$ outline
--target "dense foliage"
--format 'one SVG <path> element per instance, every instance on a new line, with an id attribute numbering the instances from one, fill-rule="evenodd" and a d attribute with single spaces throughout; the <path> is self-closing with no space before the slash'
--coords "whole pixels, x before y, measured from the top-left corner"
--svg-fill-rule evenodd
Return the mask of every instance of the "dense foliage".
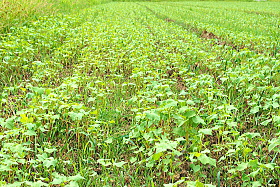
<path id="1" fill-rule="evenodd" d="M 279 26 L 280 4 L 275 2 L 114 2 L 81 9 L 80 12 L 64 13 L 42 16 L 21 26 L 8 28 L 8 33 L 1 35 L 0 46 L 0 111 L 0 186 L 176 186 L 278 186 L 280 177 L 280 162 L 279 157 L 280 99 L 280 37 Z"/>

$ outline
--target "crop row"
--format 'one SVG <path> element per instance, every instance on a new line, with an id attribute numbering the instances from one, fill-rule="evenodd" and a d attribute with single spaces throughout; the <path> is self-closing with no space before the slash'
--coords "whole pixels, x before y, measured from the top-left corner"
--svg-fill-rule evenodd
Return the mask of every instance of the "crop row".
<path id="1" fill-rule="evenodd" d="M 186 28 L 195 29 L 200 34 L 206 31 L 211 34 L 204 34 L 203 37 L 211 39 L 220 39 L 219 44 L 229 44 L 239 49 L 248 49 L 253 50 L 256 52 L 268 53 L 274 55 L 279 54 L 279 16 L 275 14 L 264 13 L 261 11 L 253 14 L 248 10 L 244 8 L 238 11 L 235 9 L 231 9 L 228 7 L 217 7 L 201 5 L 197 5 L 197 3 L 177 3 L 173 4 L 169 2 L 158 4 L 152 3 L 145 5 L 157 15 L 162 17 L 164 16 L 171 20 L 176 24 L 184 24 Z"/>
<path id="2" fill-rule="evenodd" d="M 210 15 L 202 17 L 208 8 L 191 6 L 185 3 L 118 3 L 99 5 L 80 15 L 62 15 L 43 17 L 27 26 L 15 28 L 12 32 L 1 38 L 0 56 L 1 84 L 2 93 L 0 97 L 1 114 L 0 119 L 0 185 L 15 186 L 23 185 L 34 186 L 64 185 L 69 186 L 170 186 L 184 184 L 191 186 L 225 186 L 236 185 L 251 186 L 276 185 L 279 178 L 279 127 L 280 123 L 279 102 L 279 52 L 274 50 L 276 35 L 258 34 L 254 31 L 240 31 L 230 28 L 227 23 L 221 23 L 219 14 L 235 15 L 233 22 L 238 21 L 246 13 L 211 8 Z M 270 25 L 275 21 L 273 17 L 264 21 L 270 34 L 275 31 L 275 27 Z M 191 9 L 196 10 L 189 13 L 184 10 Z M 246 18 L 244 25 L 251 24 Z M 260 27 L 258 33 L 265 33 Z"/>

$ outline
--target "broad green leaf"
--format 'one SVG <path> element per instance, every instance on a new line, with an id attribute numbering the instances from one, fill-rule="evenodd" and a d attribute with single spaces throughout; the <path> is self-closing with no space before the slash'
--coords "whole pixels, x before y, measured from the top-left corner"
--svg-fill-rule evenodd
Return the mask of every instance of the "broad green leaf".
<path id="1" fill-rule="evenodd" d="M 201 153 L 196 152 L 195 151 L 194 156 L 199 157 L 203 154 Z"/>
<path id="2" fill-rule="evenodd" d="M 11 171 L 13 170 L 9 167 L 11 166 L 4 165 L 0 165 L 0 171 L 2 172 Z"/>
<path id="3" fill-rule="evenodd" d="M 70 180 L 77 181 L 85 179 L 82 175 L 81 177 L 81 174 L 76 174 L 78 175 L 68 177 L 69 179 Z"/>
<path id="4" fill-rule="evenodd" d="M 111 164 L 110 159 L 98 159 L 97 162 L 106 167 L 107 166 L 113 165 L 112 164 L 112 162 Z"/>
<path id="5" fill-rule="evenodd" d="M 271 119 L 270 119 L 263 121 L 261 124 L 261 125 L 266 126 L 273 120 Z"/>
<path id="6" fill-rule="evenodd" d="M 209 164 L 213 166 L 216 166 L 216 160 L 207 156 L 208 155 L 202 154 L 197 158 L 200 162 L 201 160 L 201 163 L 205 165 L 205 164 Z"/>
<path id="7" fill-rule="evenodd" d="M 205 187 L 218 187 L 216 185 L 208 184 L 204 184 Z"/>
<path id="8" fill-rule="evenodd" d="M 275 167 L 275 163 L 270 163 L 262 165 L 265 166 L 265 167 L 273 170 Z"/>
<path id="9" fill-rule="evenodd" d="M 163 107 L 165 108 L 167 108 L 176 107 L 178 104 L 178 102 L 174 100 L 167 100 L 167 104 Z"/>
<path id="10" fill-rule="evenodd" d="M 180 185 L 182 183 L 186 180 L 180 180 L 174 183 L 165 184 L 162 186 L 167 187 L 177 187 L 179 183 Z"/>
<path id="11" fill-rule="evenodd" d="M 198 172 L 200 169 L 200 165 L 189 164 L 191 165 L 189 166 L 193 169 L 194 173 Z"/>
<path id="12" fill-rule="evenodd" d="M 227 124 L 231 127 L 237 127 L 238 123 L 236 122 L 231 122 L 227 121 Z"/>
<path id="13" fill-rule="evenodd" d="M 32 90 L 36 93 L 40 95 L 44 94 L 45 90 L 45 88 L 33 87 Z"/>
<path id="14" fill-rule="evenodd" d="M 45 94 L 48 95 L 51 93 L 52 93 L 52 89 L 49 88 L 45 90 Z"/>
<path id="15" fill-rule="evenodd" d="M 206 150 L 201 151 L 202 154 L 209 153 L 210 153 L 212 152 L 208 149 L 204 149 Z"/>
<path id="16" fill-rule="evenodd" d="M 131 163 L 133 163 L 137 161 L 137 157 L 131 157 L 130 160 Z"/>
<path id="17" fill-rule="evenodd" d="M 187 102 L 186 103 L 190 105 L 195 105 L 195 102 L 191 100 L 187 100 Z"/>
<path id="18" fill-rule="evenodd" d="M 204 184 L 198 181 L 188 181 L 187 183 L 187 187 L 204 187 Z"/>
<path id="19" fill-rule="evenodd" d="M 257 170 L 252 172 L 247 176 L 251 177 L 254 177 L 258 174 L 260 169 Z"/>
<path id="20" fill-rule="evenodd" d="M 243 163 L 239 164 L 236 168 L 236 170 L 240 171 L 244 170 L 248 167 L 248 163 Z"/>
<path id="21" fill-rule="evenodd" d="M 109 144 L 113 142 L 113 138 L 108 138 L 108 139 L 104 141 Z"/>
<path id="22" fill-rule="evenodd" d="M 252 149 L 250 148 L 246 148 L 243 150 L 243 154 L 246 155 L 251 152 L 252 152 Z"/>
<path id="23" fill-rule="evenodd" d="M 78 120 L 82 120 L 82 118 L 84 115 L 84 113 L 68 112 L 70 113 L 68 113 L 71 118 L 73 121 Z"/>
<path id="24" fill-rule="evenodd" d="M 181 137 L 174 139 L 178 142 L 185 141 L 185 138 L 184 137 Z"/>
<path id="25" fill-rule="evenodd" d="M 58 150 L 55 148 L 50 149 L 46 148 L 43 150 L 48 153 L 52 153 L 56 151 Z"/>
<path id="26" fill-rule="evenodd" d="M 147 112 L 146 115 L 147 118 L 153 121 L 158 121 L 156 122 L 160 121 L 160 116 L 154 112 Z"/>
<path id="27" fill-rule="evenodd" d="M 258 106 L 255 107 L 250 110 L 251 115 L 252 114 L 256 114 L 255 113 L 259 112 L 260 107 Z"/>
<path id="28" fill-rule="evenodd" d="M 197 124 L 205 124 L 204 120 L 200 117 L 199 116 L 195 116 L 191 118 L 194 123 Z"/>
<path id="29" fill-rule="evenodd" d="M 43 154 L 38 154 L 36 155 L 39 161 L 43 161 L 48 158 L 48 155 L 45 153 L 41 153 Z"/>
<path id="30" fill-rule="evenodd" d="M 227 110 L 231 110 L 229 111 L 233 110 L 237 110 L 237 108 L 233 105 L 228 105 L 227 107 L 226 105 Z"/>
<path id="31" fill-rule="evenodd" d="M 174 133 L 180 136 L 185 136 L 186 134 L 185 128 L 181 126 L 179 127 L 177 127 L 173 129 L 173 133 Z"/>
<path id="32" fill-rule="evenodd" d="M 236 171 L 236 169 L 232 169 L 228 170 L 228 173 L 235 173 Z"/>
<path id="33" fill-rule="evenodd" d="M 278 108 L 280 105 L 279 106 L 278 102 L 274 101 L 276 102 L 273 102 L 272 106 L 274 107 L 272 108 Z"/>
<path id="34" fill-rule="evenodd" d="M 28 130 L 22 134 L 25 134 L 23 135 L 29 136 L 33 136 L 37 135 L 35 131 L 33 130 Z"/>
<path id="35" fill-rule="evenodd" d="M 275 138 L 269 141 L 270 145 L 269 144 L 268 150 L 271 151 L 278 147 L 280 144 L 280 138 Z"/>
<path id="36" fill-rule="evenodd" d="M 150 168 L 154 166 L 155 163 L 150 161 L 151 162 L 148 162 L 146 163 L 146 167 Z"/>
<path id="37" fill-rule="evenodd" d="M 172 162 L 171 159 L 163 159 L 161 160 L 163 164 L 167 165 L 171 163 Z"/>
<path id="38" fill-rule="evenodd" d="M 190 111 L 188 111 L 184 113 L 184 116 L 188 118 L 194 117 L 196 114 L 196 112 L 192 110 Z"/>
<path id="39" fill-rule="evenodd" d="M 247 137 L 251 139 L 258 136 L 261 136 L 260 133 L 244 133 L 243 136 L 245 135 Z"/>
<path id="40" fill-rule="evenodd" d="M 3 185 L 3 187 L 19 187 L 23 185 L 24 185 L 24 183 L 32 187 L 35 187 L 48 186 L 45 182 L 44 184 L 46 185 L 41 185 L 39 186 L 34 184 L 36 183 L 32 182 L 29 182 L 25 181 L 27 182 L 15 182 L 11 184 L 7 184 Z M 2 186 L 1 184 L 1 180 L 0 182 L 0 186 Z"/>
<path id="41" fill-rule="evenodd" d="M 127 163 L 123 161 L 117 163 L 113 163 L 113 165 L 117 167 L 121 167 L 125 164 Z"/>
<path id="42" fill-rule="evenodd" d="M 165 140 L 164 139 L 162 140 L 158 143 L 155 144 L 156 152 L 156 153 L 163 152 L 169 149 L 172 150 L 173 150 L 177 147 L 178 143 L 177 141 L 173 141 Z"/>
<path id="43" fill-rule="evenodd" d="M 274 123 L 279 124 L 280 124 L 280 116 L 277 116 L 275 114 L 272 118 Z M 280 113 L 280 112 L 279 111 L 279 113 Z"/>
<path id="44" fill-rule="evenodd" d="M 43 161 L 43 165 L 48 168 L 51 166 L 56 166 L 56 165 L 58 161 L 52 157 L 48 158 Z"/>
<path id="45" fill-rule="evenodd" d="M 52 182 L 51 183 L 51 184 L 58 185 L 59 185 L 64 182 L 64 179 L 62 178 L 54 178 Z"/>
<path id="46" fill-rule="evenodd" d="M 58 114 L 54 115 L 53 116 L 52 114 L 51 119 L 55 120 L 60 118 L 60 115 Z"/>
<path id="47" fill-rule="evenodd" d="M 162 152 L 158 152 L 158 153 L 153 154 L 152 158 L 154 159 L 152 160 L 156 160 L 155 161 L 160 159 L 160 157 L 164 154 Z"/>
<path id="48" fill-rule="evenodd" d="M 6 121 L 1 123 L 1 126 L 8 129 L 13 129 L 14 127 L 14 119 L 12 118 L 8 118 Z"/>
<path id="49" fill-rule="evenodd" d="M 170 184 L 165 184 L 162 186 L 167 187 L 174 187 L 176 185 L 173 183 L 168 183 Z"/>
<path id="50" fill-rule="evenodd" d="M 36 124 L 30 123 L 25 124 L 26 127 L 31 130 L 35 127 L 36 127 Z"/>
<path id="51" fill-rule="evenodd" d="M 90 97 L 89 99 L 88 97 L 88 102 L 93 102 L 97 99 L 96 98 Z"/>
<path id="52" fill-rule="evenodd" d="M 66 187 L 79 187 L 79 184 L 75 181 L 72 181 L 68 184 L 64 186 Z"/>
<path id="53" fill-rule="evenodd" d="M 184 106 L 182 107 L 178 110 L 179 114 L 180 112 L 181 114 L 190 109 L 188 106 Z"/>
<path id="54" fill-rule="evenodd" d="M 204 134 L 207 135 L 212 135 L 212 129 L 200 129 L 199 132 Z"/>
<path id="55" fill-rule="evenodd" d="M 25 115 L 27 114 L 23 114 L 19 115 L 21 116 L 20 122 L 25 123 L 33 123 L 34 119 L 31 117 L 29 118 Z"/>
<path id="56" fill-rule="evenodd" d="M 261 182 L 259 181 L 255 181 L 253 182 L 252 183 L 252 187 L 256 187 L 263 186 Z"/>
<path id="57" fill-rule="evenodd" d="M 248 166 L 252 167 L 253 168 L 257 168 L 258 166 L 258 160 L 250 160 L 248 164 Z"/>

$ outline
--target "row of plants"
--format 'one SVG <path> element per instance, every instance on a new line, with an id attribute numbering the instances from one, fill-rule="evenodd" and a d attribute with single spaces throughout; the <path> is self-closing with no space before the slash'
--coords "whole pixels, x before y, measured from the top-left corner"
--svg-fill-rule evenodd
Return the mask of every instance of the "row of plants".
<path id="1" fill-rule="evenodd" d="M 254 32 L 232 29 L 228 28 L 228 22 L 222 23 L 221 34 L 228 32 L 242 36 L 243 42 L 249 42 L 249 48 L 237 48 L 230 44 L 239 45 L 239 40 L 229 37 L 226 44 L 216 44 L 223 37 L 212 30 L 219 21 L 219 9 L 210 8 L 212 13 L 211 22 L 207 16 L 196 19 L 200 26 L 190 29 L 192 22 L 182 10 L 181 14 L 170 6 L 175 4 L 180 11 L 194 3 L 149 3 L 115 2 L 95 6 L 82 11 L 78 14 L 61 14 L 41 17 L 27 25 L 11 29 L 9 34 L 1 38 L 0 53 L 1 90 L 0 101 L 0 186 L 187 186 L 277 186 L 279 179 L 279 129 L 280 121 L 279 52 L 272 55 L 270 46 L 275 41 L 262 42 L 261 52 L 250 47 L 255 46 L 263 39 L 270 39 L 266 34 L 260 37 Z M 214 33 L 217 38 L 208 38 L 202 37 L 203 30 Z M 269 25 L 271 19 L 267 20 L 266 28 L 271 33 L 275 28 Z M 236 17 L 245 16 L 238 11 L 228 11 Z M 256 40 L 248 40 L 248 34 L 256 36 Z"/>
<path id="2" fill-rule="evenodd" d="M 238 2 L 229 2 L 221 3 L 217 6 L 215 6 L 215 2 L 207 2 L 203 3 L 195 2 L 182 2 L 176 3 L 165 2 L 161 3 L 151 3 L 146 6 L 149 9 L 160 18 L 168 18 L 170 21 L 183 26 L 187 29 L 193 30 L 203 37 L 209 39 L 213 39 L 216 44 L 223 45 L 228 45 L 238 49 L 246 49 L 253 50 L 258 53 L 268 53 L 275 56 L 280 51 L 279 34 L 279 11 L 277 10 L 277 3 L 266 3 L 259 7 L 257 3 L 243 3 L 250 8 L 241 8 Z"/>

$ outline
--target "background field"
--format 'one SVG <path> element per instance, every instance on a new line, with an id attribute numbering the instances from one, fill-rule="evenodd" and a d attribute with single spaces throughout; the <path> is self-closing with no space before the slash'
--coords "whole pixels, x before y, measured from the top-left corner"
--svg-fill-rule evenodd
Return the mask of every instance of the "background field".
<path id="1" fill-rule="evenodd" d="M 280 106 L 280 59 L 280 2 L 216 2 L 206 1 L 152 2 L 60 1 L 33 1 L 25 6 L 24 1 L 0 1 L 5 6 L 0 6 L 1 31 L 0 44 L 0 186 L 181 186 L 279 186 L 280 172 L 279 150 Z"/>

